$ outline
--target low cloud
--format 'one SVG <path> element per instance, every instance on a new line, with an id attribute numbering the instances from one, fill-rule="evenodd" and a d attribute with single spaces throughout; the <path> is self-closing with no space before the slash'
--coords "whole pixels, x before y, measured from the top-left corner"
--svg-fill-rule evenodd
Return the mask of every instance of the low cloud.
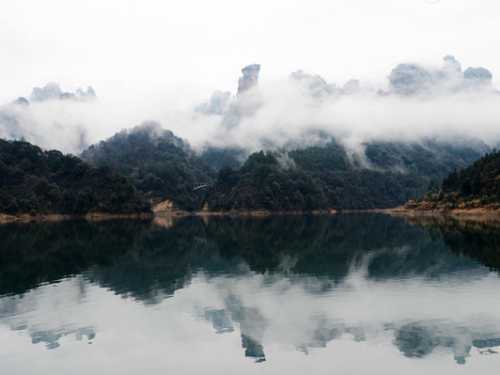
<path id="1" fill-rule="evenodd" d="M 340 84 L 329 83 L 319 75 L 297 71 L 281 81 L 259 81 L 260 65 L 251 65 L 243 69 L 239 84 L 239 94 L 218 90 L 204 103 L 199 100 L 199 95 L 184 99 L 184 106 L 174 106 L 170 96 L 159 96 L 141 98 L 95 98 L 94 89 L 78 90 L 74 93 L 65 93 L 54 83 L 34 90 L 29 101 L 25 99 L 3 106 L 0 112 L 0 138 L 23 138 L 45 148 L 56 148 L 68 152 L 78 153 L 88 145 L 110 136 L 121 129 L 134 126 L 146 120 L 155 120 L 178 135 L 188 140 L 196 150 L 209 146 L 240 147 L 253 151 L 264 148 L 299 147 L 323 142 L 331 135 L 347 146 L 356 150 L 368 141 L 392 141 L 411 142 L 430 137 L 452 142 L 475 139 L 495 147 L 500 140 L 500 95 L 492 85 L 492 74 L 485 67 L 463 69 L 454 56 L 446 56 L 441 66 L 429 67 L 408 63 L 398 65 L 389 73 L 386 87 L 377 87 L 352 79 Z"/>

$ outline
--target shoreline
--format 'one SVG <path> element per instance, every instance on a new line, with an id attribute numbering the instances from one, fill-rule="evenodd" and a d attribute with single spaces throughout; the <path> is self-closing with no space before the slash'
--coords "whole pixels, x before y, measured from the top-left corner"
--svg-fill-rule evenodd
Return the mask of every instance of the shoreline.
<path id="1" fill-rule="evenodd" d="M 441 208 L 435 209 L 424 209 L 400 207 L 382 210 L 382 211 L 390 215 L 417 219 L 420 218 L 447 218 L 465 221 L 484 222 L 500 222 L 500 209 L 498 208 L 481 207 L 469 208 L 463 208 L 445 209 Z"/>
<path id="2" fill-rule="evenodd" d="M 199 217 L 203 218 L 216 217 L 266 218 L 273 216 L 329 215 L 363 213 L 379 213 L 393 216 L 411 218 L 447 218 L 470 221 L 483 222 L 500 221 L 500 209 L 483 208 L 439 209 L 418 209 L 402 207 L 379 209 L 356 209 L 340 210 L 334 209 L 303 211 L 299 210 L 291 211 L 247 210 L 215 211 L 208 211 L 202 210 L 196 211 L 171 210 L 137 213 L 123 213 L 119 214 L 98 212 L 83 214 L 8 214 L 0 213 L 0 224 L 17 223 L 50 222 L 55 222 L 75 220 L 83 220 L 94 222 L 113 220 L 152 220 L 164 218 L 172 218 Z"/>
<path id="3" fill-rule="evenodd" d="M 96 213 L 78 214 L 34 214 L 36 215 L 28 214 L 8 214 L 0 213 L 0 224 L 19 223 L 48 222 L 55 222 L 75 220 L 85 220 L 95 222 L 111 220 L 147 220 L 155 218 L 153 213 L 140 213 L 118 214 L 95 212 Z"/>
<path id="4" fill-rule="evenodd" d="M 0 224 L 17 223 L 48 222 L 56 222 L 74 220 L 85 220 L 93 222 L 112 220 L 153 220 L 157 218 L 164 218 L 203 217 L 201 218 L 216 217 L 246 217 L 261 218 L 275 216 L 289 216 L 312 215 L 333 215 L 340 212 L 332 208 L 331 210 L 293 211 L 246 210 L 238 211 L 237 210 L 227 211 L 192 211 L 174 210 L 156 211 L 149 213 L 139 213 L 119 214 L 96 212 L 94 213 L 80 214 L 8 214 L 0 213 Z"/>

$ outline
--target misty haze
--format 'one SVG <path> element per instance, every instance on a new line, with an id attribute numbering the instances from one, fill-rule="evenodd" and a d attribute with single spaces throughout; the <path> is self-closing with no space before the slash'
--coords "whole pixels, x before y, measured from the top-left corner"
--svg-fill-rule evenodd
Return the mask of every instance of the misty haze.
<path id="1" fill-rule="evenodd" d="M 1 64 L 0 125 L 0 360 L 5 373 L 16 374 L 271 374 L 496 374 L 500 361 L 500 306 L 496 289 L 500 282 L 500 58 L 497 25 L 500 4 L 493 0 L 417 0 L 247 1 L 237 0 L 168 2 L 131 0 L 45 1 L 23 0 L 0 5 Z"/>

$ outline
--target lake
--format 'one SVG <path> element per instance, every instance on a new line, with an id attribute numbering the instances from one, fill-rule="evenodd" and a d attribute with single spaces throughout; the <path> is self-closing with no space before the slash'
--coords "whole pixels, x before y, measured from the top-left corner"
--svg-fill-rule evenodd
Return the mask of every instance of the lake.
<path id="1" fill-rule="evenodd" d="M 349 214 L 330 216 L 297 216 L 253 219 L 229 218 L 158 220 L 154 223 L 131 221 L 18 224 L 0 225 L 0 360 L 2 374 L 295 374 L 497 374 L 500 367 L 500 231 L 489 227 L 456 223 L 413 225 L 402 219 L 379 214 Z"/>

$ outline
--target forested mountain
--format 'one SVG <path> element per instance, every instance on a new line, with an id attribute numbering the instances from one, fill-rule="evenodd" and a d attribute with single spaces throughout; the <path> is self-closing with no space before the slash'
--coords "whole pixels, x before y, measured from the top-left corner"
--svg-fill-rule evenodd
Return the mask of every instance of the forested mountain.
<path id="1" fill-rule="evenodd" d="M 44 151 L 38 147 L 23 141 L 10 141 L 0 140 L 0 213 L 51 213 L 84 214 L 92 212 L 123 213 L 150 212 L 150 208 L 148 203 L 144 200 L 129 181 L 124 177 L 107 168 L 96 168 L 71 155 L 64 155 L 58 151 Z"/>
<path id="2" fill-rule="evenodd" d="M 224 168 L 219 172 L 216 184 L 208 195 L 207 204 L 210 210 L 224 211 L 229 210 L 244 210 L 263 209 L 273 211 L 314 210 L 321 208 L 327 208 L 327 199 L 322 184 L 301 169 L 295 168 L 288 169 L 281 166 L 276 156 L 272 153 L 266 153 L 262 151 L 251 155 L 239 170 L 233 170 L 229 168 Z"/>
<path id="3" fill-rule="evenodd" d="M 442 189 L 444 193 L 450 193 L 457 192 L 460 196 L 472 198 L 477 198 L 486 200 L 490 199 L 499 201 L 500 195 L 500 152 L 493 152 L 483 157 L 467 168 L 460 171 L 455 171 L 448 176 L 443 182 Z"/>
<path id="4" fill-rule="evenodd" d="M 213 170 L 217 172 L 223 168 L 228 167 L 234 169 L 240 168 L 249 155 L 248 151 L 242 148 L 232 147 L 216 147 L 210 146 L 203 149 L 200 153 L 200 158 L 206 165 L 210 166 Z"/>
<path id="5" fill-rule="evenodd" d="M 349 154 L 345 147 L 332 140 L 324 146 L 313 146 L 287 151 L 262 151 L 251 154 L 240 167 L 237 160 L 243 155 L 243 151 L 218 149 L 209 158 L 206 153 L 198 157 L 186 142 L 154 123 L 147 123 L 128 131 L 122 131 L 109 139 L 87 149 L 82 155 L 85 162 L 74 156 L 66 156 L 57 151 L 44 151 L 26 142 L 16 141 L 2 141 L 0 149 L 0 213 L 69 213 L 74 214 L 100 211 L 117 213 L 147 211 L 151 202 L 155 203 L 166 199 L 173 201 L 176 208 L 192 211 L 203 208 L 216 211 L 242 210 L 305 211 L 324 209 L 362 209 L 394 207 L 421 196 L 430 188 L 438 186 L 440 181 L 453 170 L 467 166 L 480 157 L 486 149 L 482 144 L 452 145 L 430 140 L 419 143 L 371 143 L 364 145 L 364 152 Z M 497 187 L 498 154 L 491 154 L 463 171 L 451 174 L 444 182 L 442 196 L 480 196 L 487 200 L 497 199 Z M 223 161 L 233 166 L 221 168 Z"/>
<path id="6" fill-rule="evenodd" d="M 410 202 L 406 205 L 410 208 L 425 208 L 429 209 L 438 208 L 472 208 L 489 206 L 498 208 L 500 205 L 500 152 L 496 151 L 484 156 L 468 167 L 460 170 L 456 170 L 451 173 L 444 179 L 440 191 L 430 191 L 422 201 L 416 202 Z"/>
<path id="7" fill-rule="evenodd" d="M 208 166 L 192 151 L 187 143 L 170 131 L 162 129 L 158 123 L 148 122 L 129 130 L 125 130 L 108 139 L 88 148 L 81 155 L 83 159 L 96 166 L 107 166 L 129 177 L 137 189 L 143 193 L 150 200 L 157 201 L 168 199 L 173 201 L 178 208 L 189 210 L 195 210 L 201 207 L 201 195 L 194 190 L 198 186 L 212 183 L 214 174 Z"/>
<path id="8" fill-rule="evenodd" d="M 357 154 L 349 155 L 344 147 L 332 140 L 327 145 L 303 148 L 288 152 L 261 152 L 252 154 L 239 170 L 225 168 L 220 171 L 216 182 L 207 199 L 207 205 L 210 210 L 251 210 L 255 209 L 274 210 L 311 210 L 332 208 L 341 209 L 361 209 L 395 207 L 405 202 L 409 199 L 419 197 L 432 185 L 436 186 L 451 170 L 469 165 L 486 151 L 487 147 L 481 144 L 455 145 L 429 140 L 419 143 L 372 143 L 365 145 L 364 155 Z"/>

